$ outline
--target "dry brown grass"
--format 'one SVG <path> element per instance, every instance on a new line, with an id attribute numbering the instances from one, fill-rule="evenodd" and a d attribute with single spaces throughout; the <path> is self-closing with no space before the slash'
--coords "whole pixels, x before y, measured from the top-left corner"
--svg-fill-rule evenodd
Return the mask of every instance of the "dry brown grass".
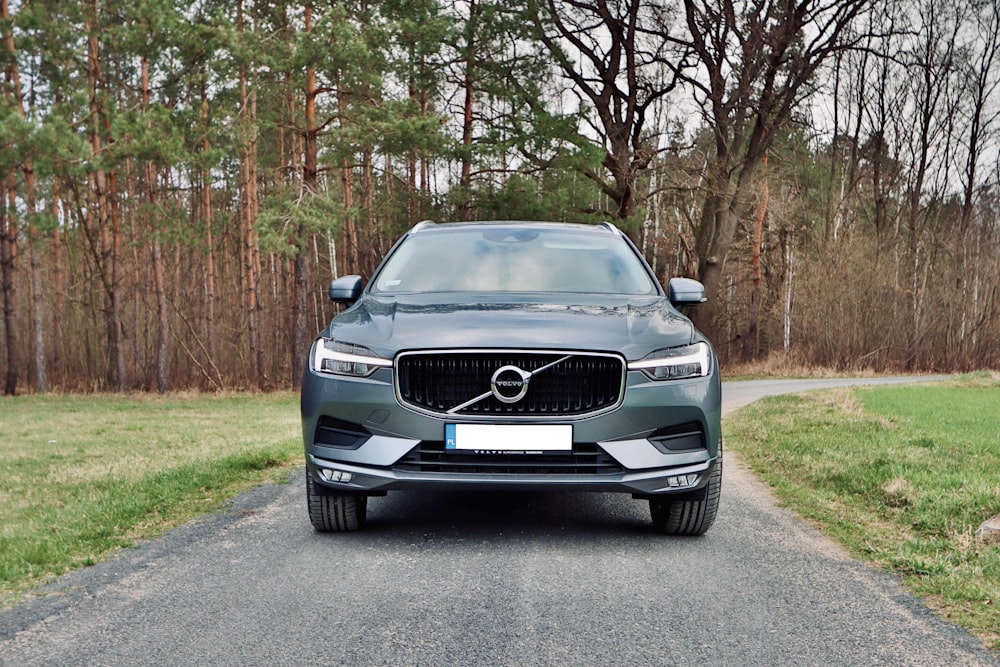
<path id="1" fill-rule="evenodd" d="M 800 354 L 793 351 L 777 351 L 769 353 L 766 358 L 750 361 L 724 363 L 722 369 L 724 377 L 804 378 L 869 377 L 876 376 L 875 372 L 870 368 L 861 367 L 847 370 L 813 365 Z"/>
<path id="2" fill-rule="evenodd" d="M 915 492 L 913 486 L 907 479 L 900 477 L 896 477 L 885 484 L 882 489 L 884 494 L 886 504 L 890 507 L 904 507 L 911 504 L 911 499 Z"/>

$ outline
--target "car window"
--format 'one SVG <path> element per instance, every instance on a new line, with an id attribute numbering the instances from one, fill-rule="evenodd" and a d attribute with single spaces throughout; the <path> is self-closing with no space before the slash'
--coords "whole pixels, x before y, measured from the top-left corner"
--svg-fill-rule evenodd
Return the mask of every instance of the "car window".
<path id="1" fill-rule="evenodd" d="M 384 293 L 455 291 L 464 292 L 566 292 L 639 295 L 655 293 L 656 289 L 641 261 L 623 240 L 610 234 L 537 228 L 467 227 L 408 236 L 391 256 L 373 282 L 373 291 Z"/>

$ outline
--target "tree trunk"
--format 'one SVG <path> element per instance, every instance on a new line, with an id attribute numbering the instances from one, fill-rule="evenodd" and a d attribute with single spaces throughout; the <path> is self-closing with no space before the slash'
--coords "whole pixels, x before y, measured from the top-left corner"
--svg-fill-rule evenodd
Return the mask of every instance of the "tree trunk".
<path id="1" fill-rule="evenodd" d="M 52 231 L 50 244 L 52 249 L 53 261 L 53 280 L 52 291 L 54 295 L 54 307 L 52 321 L 51 339 L 54 343 L 52 351 L 53 359 L 52 367 L 56 374 L 55 383 L 62 383 L 67 379 L 63 364 L 64 356 L 64 290 L 65 276 L 67 271 L 63 261 L 63 239 L 60 229 L 60 213 L 62 208 L 61 198 L 58 179 L 53 182 L 52 203 L 52 215 L 57 224 Z"/>
<path id="2" fill-rule="evenodd" d="M 245 255 L 245 285 L 249 343 L 250 349 L 252 381 L 261 389 L 266 389 L 267 380 L 260 337 L 259 322 L 259 252 L 255 225 L 257 205 L 256 131 L 253 127 L 256 113 L 255 94 L 251 91 L 244 101 L 248 105 L 245 111 L 251 135 L 244 148 L 243 163 L 243 199 L 242 220 Z"/>
<path id="3" fill-rule="evenodd" d="M 2 278 L 4 333 L 6 352 L 6 371 L 4 381 L 4 395 L 14 396 L 17 390 L 19 355 L 17 343 L 16 300 L 16 281 L 17 229 L 9 212 L 15 210 L 13 206 L 8 206 L 8 194 L 13 194 L 10 188 L 12 177 L 0 180 L 0 270 L 2 270 Z"/>
<path id="4" fill-rule="evenodd" d="M 792 240 L 787 233 L 783 235 L 783 243 L 785 247 L 785 276 L 783 312 L 783 349 L 786 353 L 790 348 L 791 344 L 792 314 L 793 306 L 794 264 L 794 256 Z"/>
<path id="5" fill-rule="evenodd" d="M 418 166 L 417 161 L 417 153 L 415 149 L 411 148 L 406 152 L 407 178 L 407 219 L 408 225 L 414 225 L 417 220 L 417 170 Z M 416 108 L 420 108 L 420 102 L 418 98 L 416 81 L 411 73 L 408 83 L 408 94 L 411 105 Z"/>
<path id="6" fill-rule="evenodd" d="M 169 388 L 169 320 L 164 275 L 164 265 L 162 254 L 161 242 L 156 238 L 152 244 L 152 255 L 154 286 L 157 308 L 158 321 L 157 326 L 157 349 L 155 365 L 157 389 L 159 393 L 165 393 Z"/>
<path id="7" fill-rule="evenodd" d="M 760 201 L 755 220 L 752 243 L 752 254 L 751 258 L 752 276 L 751 311 L 750 318 L 750 334 L 748 338 L 748 344 L 752 345 L 750 352 L 750 358 L 756 358 L 760 353 L 760 333 L 762 290 L 761 267 L 761 258 L 763 227 L 769 205 L 769 192 L 767 162 L 768 156 L 766 150 L 762 160 L 762 181 Z"/>
<path id="8" fill-rule="evenodd" d="M 350 159 L 346 156 L 342 158 L 340 171 L 343 201 L 345 212 L 343 227 L 343 241 L 341 245 L 342 259 L 340 263 L 345 274 L 357 273 L 359 269 L 357 229 L 355 220 L 353 182 L 351 164 Z M 338 72 L 337 79 L 338 111 L 341 127 L 345 127 L 347 107 L 346 93 L 341 82 L 341 77 Z"/>
<path id="9" fill-rule="evenodd" d="M 362 158 L 360 182 L 361 208 L 364 212 L 366 233 L 366 247 L 368 251 L 364 257 L 362 264 L 362 273 L 370 276 L 375 267 L 375 259 L 374 255 L 378 254 L 379 236 L 375 213 L 374 190 L 373 152 L 371 147 L 365 147 L 362 151 Z"/>
<path id="10" fill-rule="evenodd" d="M 49 392 L 49 382 L 47 366 L 47 352 L 44 315 L 44 301 L 45 293 L 42 288 L 40 251 L 37 247 L 40 238 L 33 225 L 28 225 L 28 239 L 29 261 L 31 280 L 31 301 L 33 345 L 33 364 L 35 372 L 35 392 L 42 394 Z"/>
<path id="11" fill-rule="evenodd" d="M 118 393 L 128 393 L 131 389 L 126 360 L 124 341 L 124 324 L 122 316 L 122 307 L 120 283 L 122 235 L 116 198 L 117 186 L 117 175 L 115 170 L 109 170 L 108 175 L 108 195 L 106 199 L 109 208 L 110 230 L 110 245 L 108 259 L 110 266 L 110 291 L 107 311 L 110 335 L 110 355 L 114 365 L 112 380 Z"/>
<path id="12" fill-rule="evenodd" d="M 212 184 L 211 170 L 208 161 L 210 148 L 209 135 L 210 125 L 206 83 L 203 78 L 201 85 L 201 115 L 203 136 L 202 143 L 202 155 L 205 162 L 202 168 L 202 188 L 201 197 L 202 215 L 205 231 L 206 252 L 205 257 L 205 294 L 206 320 L 204 336 L 208 368 L 215 369 L 215 317 L 216 284 L 215 253 L 213 231 Z M 221 386 L 222 379 L 216 371 L 216 379 Z"/>
<path id="13" fill-rule="evenodd" d="M 472 170 L 472 153 L 474 114 L 474 77 L 476 45 L 475 38 L 478 13 L 478 7 L 475 0 L 469 0 L 469 19 L 466 25 L 466 38 L 464 58 L 464 75 L 462 84 L 463 96 L 462 147 L 459 185 L 461 201 L 458 207 L 458 215 L 460 219 L 465 220 L 470 219 L 472 212 L 471 178 Z"/>
<path id="14" fill-rule="evenodd" d="M 728 170 L 722 169 L 715 175 L 713 188 L 706 198 L 703 208 L 699 235 L 697 240 L 699 261 L 699 280 L 704 284 L 708 301 L 693 310 L 692 319 L 698 328 L 706 332 L 712 331 L 719 308 L 720 289 L 727 259 L 739 222 L 739 211 L 745 208 L 729 183 Z"/>

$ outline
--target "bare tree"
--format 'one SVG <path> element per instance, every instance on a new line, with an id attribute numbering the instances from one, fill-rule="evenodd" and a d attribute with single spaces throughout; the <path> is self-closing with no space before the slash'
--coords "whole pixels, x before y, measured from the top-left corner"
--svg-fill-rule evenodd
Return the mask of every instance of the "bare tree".
<path id="1" fill-rule="evenodd" d="M 636 188 L 639 174 L 648 167 L 658 151 L 658 141 L 648 126 L 655 106 L 676 89 L 687 63 L 684 48 L 669 68 L 664 66 L 670 12 L 659 3 L 642 0 L 611 2 L 604 0 L 562 2 L 546 0 L 535 15 L 540 39 L 554 58 L 556 66 L 573 83 L 573 90 L 585 107 L 592 108 L 594 114 L 584 116 L 604 150 L 603 165 L 610 177 L 593 171 L 586 173 L 617 206 L 612 216 L 623 221 L 631 218 L 645 197 Z"/>
<path id="2" fill-rule="evenodd" d="M 983 261 L 995 262 L 995 254 L 984 250 L 984 236 L 990 234 L 989 224 L 976 225 L 977 199 L 989 190 L 990 176 L 981 174 L 985 154 L 996 149 L 997 128 L 996 124 L 1000 114 L 996 109 L 996 96 L 1000 81 L 1000 8 L 994 3 L 972 3 L 971 23 L 973 28 L 970 32 L 977 37 L 969 49 L 963 67 L 964 84 L 962 88 L 965 109 L 964 160 L 958 167 L 962 201 L 956 239 L 959 245 L 955 252 L 959 260 L 955 282 L 960 291 L 970 295 L 961 311 L 959 344 L 961 353 L 966 354 L 975 347 L 980 338 L 979 331 L 985 323 L 982 293 L 991 288 L 979 271 L 968 270 Z M 993 174 L 993 187 L 997 186 L 997 175 Z"/>
<path id="3" fill-rule="evenodd" d="M 906 259 L 900 261 L 899 271 L 906 279 L 909 310 L 906 350 L 908 363 L 913 363 L 919 342 L 926 332 L 928 307 L 923 296 L 935 253 L 927 251 L 927 246 L 934 246 L 936 239 L 926 238 L 926 233 L 941 213 L 941 207 L 924 206 L 925 199 L 939 200 L 945 196 L 949 184 L 947 165 L 953 150 L 954 121 L 954 102 L 955 54 L 961 30 L 960 3 L 944 0 L 925 0 L 913 9 L 917 21 L 909 41 L 912 45 L 902 57 L 908 76 L 902 77 L 906 82 L 912 113 L 901 114 L 892 109 L 889 114 L 895 118 L 906 117 L 909 131 L 899 132 L 908 167 L 905 219 L 906 223 Z"/>
<path id="4" fill-rule="evenodd" d="M 688 34 L 674 43 L 680 54 L 693 53 L 699 67 L 693 72 L 685 68 L 688 58 L 674 59 L 677 76 L 693 89 L 704 112 L 704 119 L 714 136 L 714 148 L 707 171 L 705 198 L 698 230 L 699 275 L 712 299 L 694 312 L 697 323 L 703 328 L 711 327 L 717 311 L 716 299 L 725 269 L 726 260 L 741 220 L 751 209 L 754 174 L 774 138 L 776 128 L 787 122 L 805 94 L 811 91 L 811 84 L 818 69 L 837 52 L 851 46 L 858 37 L 850 29 L 872 0 L 856 0 L 796 3 L 790 0 L 773 0 L 744 4 L 731 0 L 683 0 Z"/>

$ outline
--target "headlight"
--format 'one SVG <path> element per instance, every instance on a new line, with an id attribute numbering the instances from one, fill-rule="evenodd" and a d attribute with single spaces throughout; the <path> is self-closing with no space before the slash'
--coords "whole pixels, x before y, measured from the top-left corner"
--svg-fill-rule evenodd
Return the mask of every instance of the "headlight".
<path id="1" fill-rule="evenodd" d="M 659 350 L 638 361 L 629 362 L 628 370 L 641 370 L 652 380 L 670 380 L 708 376 L 710 371 L 711 355 L 709 345 L 703 341 L 687 346 Z"/>
<path id="2" fill-rule="evenodd" d="M 321 338 L 314 343 L 311 358 L 311 367 L 313 371 L 319 373 L 363 377 L 369 376 L 379 368 L 393 366 L 392 360 L 378 357 L 370 350 L 363 347 L 339 342 L 332 339 Z"/>

